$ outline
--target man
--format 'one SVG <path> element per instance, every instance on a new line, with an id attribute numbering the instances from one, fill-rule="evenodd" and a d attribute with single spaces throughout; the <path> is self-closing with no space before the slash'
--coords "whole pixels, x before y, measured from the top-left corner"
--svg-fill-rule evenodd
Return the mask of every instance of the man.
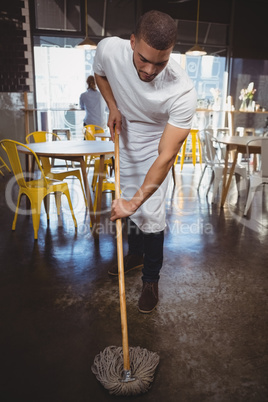
<path id="1" fill-rule="evenodd" d="M 170 170 L 177 154 L 191 127 L 191 122 L 196 106 L 196 93 L 192 83 L 184 71 L 170 56 L 176 41 L 177 28 L 174 20 L 168 15 L 154 10 L 146 13 L 139 19 L 135 33 L 131 35 L 130 42 L 116 37 L 102 39 L 98 46 L 94 62 L 94 71 L 97 84 L 109 108 L 108 126 L 114 139 L 114 126 L 120 134 L 120 175 L 122 198 L 112 203 L 111 221 L 128 216 L 128 254 L 124 259 L 125 272 L 143 265 L 143 285 L 138 307 L 141 313 L 151 313 L 158 303 L 158 283 L 163 260 L 163 248 L 165 221 L 165 196 L 167 189 Z M 113 266 L 108 272 L 112 275 L 118 275 L 117 266 Z"/>

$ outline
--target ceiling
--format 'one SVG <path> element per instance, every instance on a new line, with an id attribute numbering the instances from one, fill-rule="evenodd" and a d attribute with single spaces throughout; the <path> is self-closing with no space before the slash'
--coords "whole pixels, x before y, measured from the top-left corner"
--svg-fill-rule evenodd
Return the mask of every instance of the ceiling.
<path id="1" fill-rule="evenodd" d="M 239 58 L 268 59 L 268 41 L 263 39 L 267 37 L 266 7 L 268 0 L 200 0 L 198 43 L 204 47 L 208 54 L 214 54 L 222 56 L 231 56 Z M 196 30 L 197 6 L 198 0 L 86 0 L 88 12 L 87 23 L 89 36 L 98 43 L 104 36 L 119 36 L 127 39 L 133 31 L 138 17 L 148 10 L 155 9 L 168 13 L 177 21 L 178 31 L 177 43 L 174 50 L 183 53 L 195 44 Z M 55 36 L 55 31 L 60 36 L 66 36 L 66 28 L 59 28 L 59 21 L 66 21 L 65 26 L 70 27 L 69 31 L 70 37 L 80 37 L 83 30 L 84 21 L 82 17 L 85 5 L 84 0 L 68 0 L 67 12 L 63 5 L 67 2 L 62 0 L 29 0 L 31 4 L 35 4 L 40 11 L 39 15 L 42 20 L 42 30 L 37 30 L 33 33 Z M 54 30 L 50 25 L 55 20 Z"/>
<path id="2" fill-rule="evenodd" d="M 236 57 L 245 58 L 268 59 L 268 41 L 262 39 L 267 37 L 267 10 L 268 0 L 200 0 L 199 27 L 199 44 L 203 44 L 209 54 L 215 52 L 219 54 L 224 54 L 223 48 L 228 49 L 230 55 Z M 178 46 L 182 51 L 186 49 L 183 43 L 188 42 L 193 42 L 193 37 L 195 34 L 194 26 L 189 23 L 190 20 L 195 25 L 197 13 L 197 0 L 145 0 L 141 1 L 143 12 L 153 9 L 157 9 L 170 15 L 174 18 L 178 20 Z"/>

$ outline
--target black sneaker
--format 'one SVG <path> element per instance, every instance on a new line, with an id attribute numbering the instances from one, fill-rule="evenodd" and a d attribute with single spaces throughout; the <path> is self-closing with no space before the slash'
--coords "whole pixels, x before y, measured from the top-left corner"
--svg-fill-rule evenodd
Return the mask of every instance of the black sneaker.
<path id="1" fill-rule="evenodd" d="M 141 313 L 149 313 L 153 311 L 157 305 L 158 301 L 158 282 L 143 282 L 143 284 L 142 293 L 138 303 L 138 308 Z"/>
<path id="2" fill-rule="evenodd" d="M 124 273 L 126 273 L 134 269 L 140 268 L 143 267 L 143 256 L 136 255 L 132 254 L 129 254 L 124 257 Z M 118 276 L 118 265 L 117 263 L 110 268 L 112 269 L 109 269 L 108 274 L 114 276 Z"/>

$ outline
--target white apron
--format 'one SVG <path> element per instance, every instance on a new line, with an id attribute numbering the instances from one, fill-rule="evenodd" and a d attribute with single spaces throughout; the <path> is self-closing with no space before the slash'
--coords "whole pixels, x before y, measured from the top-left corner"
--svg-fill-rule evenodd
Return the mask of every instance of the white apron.
<path id="1" fill-rule="evenodd" d="M 164 70 L 151 82 L 144 82 L 139 78 L 133 62 L 133 52 L 130 45 L 130 41 L 121 39 L 117 37 L 104 38 L 98 45 L 93 66 L 95 74 L 106 77 L 110 85 L 118 107 L 122 115 L 122 130 L 120 136 L 120 169 L 122 196 L 129 201 L 143 183 L 146 174 L 158 155 L 158 145 L 167 122 L 176 127 L 190 129 L 192 119 L 196 106 L 196 93 L 192 82 L 184 70 L 171 58 Z M 156 192 L 130 217 L 138 226 L 141 230 L 148 233 L 160 231 L 165 228 L 165 196 L 170 175 L 170 173 Z"/>
<path id="2" fill-rule="evenodd" d="M 154 126 L 147 126 L 140 123 L 132 123 L 131 125 L 123 118 L 122 129 L 119 139 L 120 149 L 120 181 L 123 198 L 130 200 L 139 189 L 143 183 L 146 175 L 148 171 L 158 156 L 158 146 L 163 130 L 156 132 Z M 164 230 L 165 226 L 165 201 L 170 173 L 152 196 L 140 206 L 138 210 L 130 217 L 134 222 L 142 231 L 150 233 Z"/>

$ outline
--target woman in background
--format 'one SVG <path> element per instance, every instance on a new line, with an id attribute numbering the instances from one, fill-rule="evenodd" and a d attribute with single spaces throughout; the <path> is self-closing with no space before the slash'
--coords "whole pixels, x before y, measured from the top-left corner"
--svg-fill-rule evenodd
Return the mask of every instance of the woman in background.
<path id="1" fill-rule="evenodd" d="M 94 76 L 90 75 L 86 81 L 88 86 L 87 91 L 80 95 L 80 108 L 86 111 L 84 122 L 84 126 L 90 124 L 99 126 L 105 129 L 107 124 L 105 110 L 106 104 L 101 94 L 97 89 Z"/>

